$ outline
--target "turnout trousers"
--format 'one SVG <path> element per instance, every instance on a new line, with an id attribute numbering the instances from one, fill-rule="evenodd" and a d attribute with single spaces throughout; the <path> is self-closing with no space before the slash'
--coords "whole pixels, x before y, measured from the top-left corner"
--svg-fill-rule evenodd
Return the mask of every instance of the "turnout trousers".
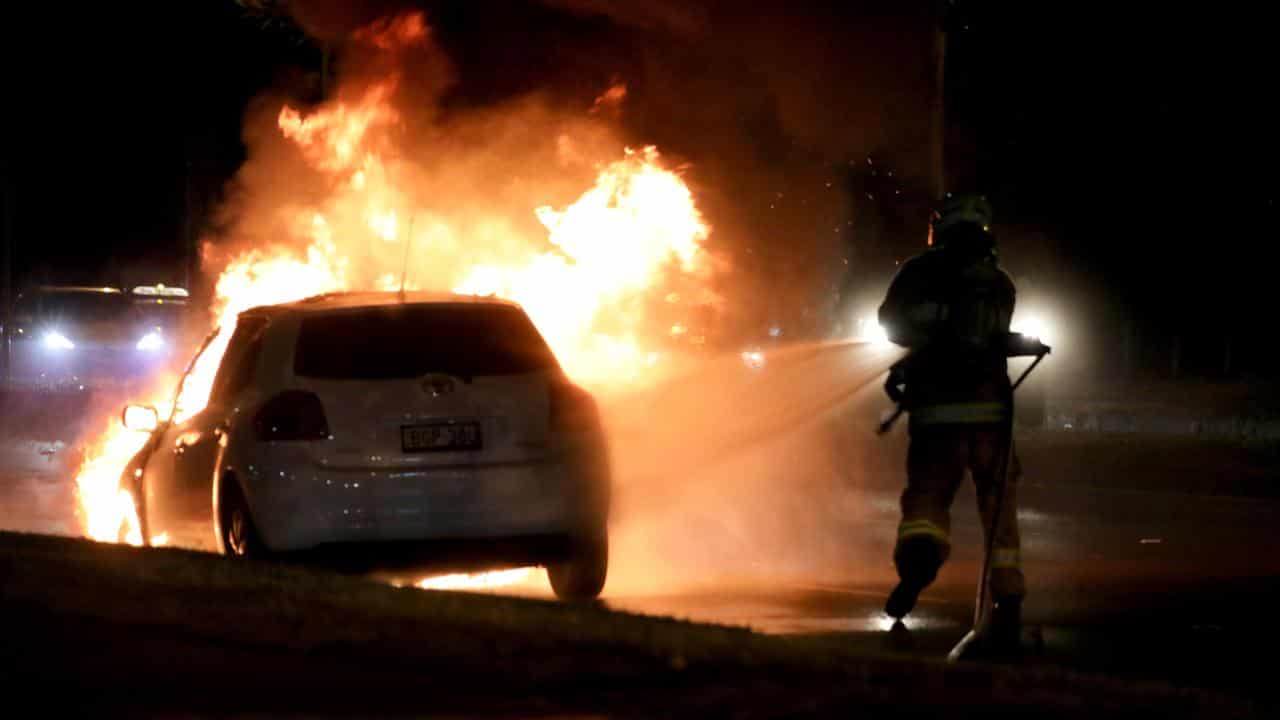
<path id="1" fill-rule="evenodd" d="M 967 472 L 975 482 L 979 513 L 985 537 L 995 532 L 990 580 L 991 597 L 996 601 L 1024 597 L 1026 590 L 1021 564 L 1017 517 L 1016 488 L 1021 469 L 1012 445 L 1012 435 L 1006 422 L 964 423 L 922 423 L 912 422 L 907 465 L 907 486 L 901 497 L 902 520 L 899 527 L 894 559 L 900 577 L 921 587 L 931 583 L 951 551 L 950 508 Z M 996 503 L 1002 488 L 1004 501 Z"/>

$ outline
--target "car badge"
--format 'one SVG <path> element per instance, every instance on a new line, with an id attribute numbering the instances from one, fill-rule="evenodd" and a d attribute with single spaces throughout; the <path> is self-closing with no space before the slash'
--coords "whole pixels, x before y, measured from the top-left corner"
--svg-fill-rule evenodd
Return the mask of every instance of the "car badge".
<path id="1" fill-rule="evenodd" d="M 422 382 L 422 387 L 425 393 L 435 398 L 441 397 L 445 395 L 453 393 L 456 389 L 456 383 L 452 377 L 441 375 L 432 375 L 426 377 Z"/>

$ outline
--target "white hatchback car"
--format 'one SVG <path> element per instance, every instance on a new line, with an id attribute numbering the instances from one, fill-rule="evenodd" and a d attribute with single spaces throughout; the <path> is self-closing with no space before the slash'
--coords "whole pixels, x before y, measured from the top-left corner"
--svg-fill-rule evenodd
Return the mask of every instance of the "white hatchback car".
<path id="1" fill-rule="evenodd" d="M 287 555 L 299 551 L 361 558 L 373 567 L 432 562 L 445 546 L 493 566 L 516 563 L 545 564 L 553 590 L 560 598 L 593 598 L 603 589 L 608 565 L 607 521 L 610 483 L 606 442 L 593 397 L 569 382 L 542 337 L 518 305 L 491 299 L 417 293 L 335 293 L 241 313 L 203 410 L 181 421 L 163 422 L 153 408 L 131 406 L 124 411 L 126 427 L 152 432 L 148 443 L 125 470 L 123 481 L 136 498 L 144 539 L 166 534 L 169 544 L 245 556 Z"/>

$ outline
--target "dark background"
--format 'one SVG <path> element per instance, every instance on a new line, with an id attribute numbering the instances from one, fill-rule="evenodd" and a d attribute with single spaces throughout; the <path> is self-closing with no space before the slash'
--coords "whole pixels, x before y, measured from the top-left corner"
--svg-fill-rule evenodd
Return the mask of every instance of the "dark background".
<path id="1" fill-rule="evenodd" d="M 934 27 L 946 15 L 948 159 L 994 198 L 1005 263 L 1023 287 L 1068 309 L 1104 360 L 1129 336 L 1144 350 L 1134 364 L 1167 371 L 1173 346 L 1183 347 L 1180 373 L 1274 375 L 1276 344 L 1271 336 L 1276 147 L 1272 12 L 1226 3 L 1175 8 L 1163 3 L 975 2 L 752 3 L 613 3 L 561 0 L 552 2 L 422 2 L 434 31 L 458 69 L 445 111 L 499 103 L 537 89 L 584 105 L 616 76 L 631 89 L 622 118 L 627 134 L 690 163 L 690 180 L 716 231 L 714 242 L 763 287 L 800 278 L 812 303 L 777 309 L 759 292 L 761 322 L 802 314 L 829 320 L 849 311 L 850 297 L 879 292 L 899 260 L 922 249 L 930 196 Z M 4 11 L 4 116 L 0 152 L 13 281 L 183 282 L 188 246 L 207 229 L 223 187 L 243 159 L 239 125 L 247 104 L 266 87 L 317 88 L 321 47 L 286 19 L 253 13 L 230 0 L 185 3 L 67 4 Z M 297 15 L 313 35 L 336 39 L 363 21 L 406 3 L 298 3 Z"/>

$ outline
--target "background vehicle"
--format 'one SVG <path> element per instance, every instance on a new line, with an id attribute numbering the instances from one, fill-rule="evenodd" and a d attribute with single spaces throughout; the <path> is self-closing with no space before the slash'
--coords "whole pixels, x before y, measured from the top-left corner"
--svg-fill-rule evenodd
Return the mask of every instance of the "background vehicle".
<path id="1" fill-rule="evenodd" d="M 158 330 L 167 338 L 179 336 L 185 329 L 190 311 L 188 291 L 184 288 L 170 287 L 161 284 L 150 286 L 135 286 L 130 293 L 134 307 L 145 325 Z"/>
<path id="2" fill-rule="evenodd" d="M 118 289 L 109 287 L 40 286 L 19 295 L 3 332 L 5 378 L 10 384 L 46 387 L 106 387 L 130 384 L 148 376 L 170 359 L 170 345 L 162 328 L 148 322 L 129 296 Z"/>
<path id="3" fill-rule="evenodd" d="M 360 559 L 372 567 L 434 562 L 444 540 L 456 544 L 480 562 L 544 564 L 558 597 L 592 598 L 603 589 L 608 561 L 606 522 L 609 498 L 607 451 L 593 398 L 568 382 L 547 345 L 519 306 L 500 301 L 424 294 L 363 293 L 326 295 L 286 305 L 257 308 L 241 314 L 208 390 L 200 387 L 206 354 L 219 352 L 218 343 L 206 343 L 179 386 L 173 420 L 160 422 L 154 408 L 126 408 L 126 427 L 151 431 L 151 440 L 126 469 L 123 479 L 138 500 L 145 538 L 166 534 L 171 544 L 248 556 L 300 552 Z"/>

